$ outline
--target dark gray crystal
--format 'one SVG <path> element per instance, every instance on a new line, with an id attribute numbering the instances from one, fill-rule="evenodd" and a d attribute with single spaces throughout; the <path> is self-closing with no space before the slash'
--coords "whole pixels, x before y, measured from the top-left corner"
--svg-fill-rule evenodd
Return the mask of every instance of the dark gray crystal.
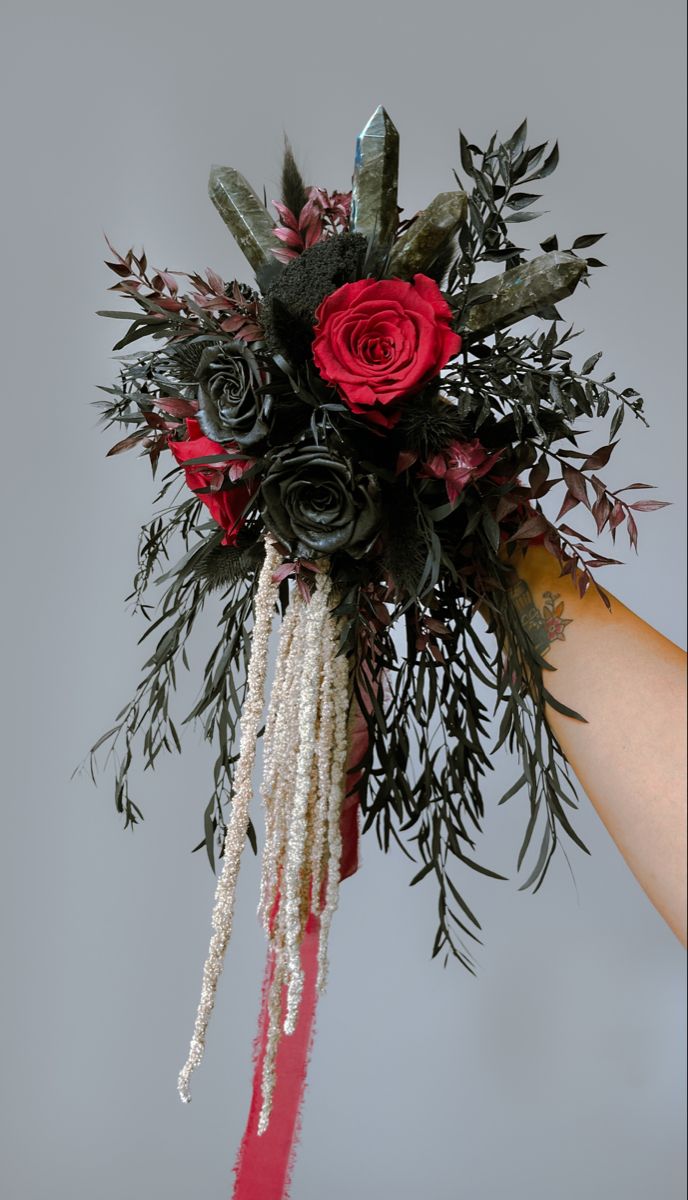
<path id="1" fill-rule="evenodd" d="M 464 317 L 460 317 L 459 328 L 484 335 L 514 323 L 570 295 L 588 268 L 584 260 L 569 252 L 553 251 L 468 288 Z"/>
<path id="2" fill-rule="evenodd" d="M 466 220 L 467 206 L 467 196 L 463 191 L 455 191 L 439 193 L 425 209 L 420 212 L 409 228 L 405 231 L 394 245 L 387 265 L 386 274 L 408 280 L 417 272 L 423 272 L 426 267 L 430 266 L 445 243 L 456 231 L 461 223 Z"/>
<path id="3" fill-rule="evenodd" d="M 351 216 L 351 230 L 367 237 L 370 249 L 366 264 L 371 271 L 382 266 L 393 241 L 398 222 L 397 193 L 399 146 L 399 134 L 386 111 L 380 104 L 357 138 L 352 189 Z"/>
<path id="4" fill-rule="evenodd" d="M 281 244 L 273 232 L 275 224 L 262 202 L 246 179 L 234 168 L 214 165 L 211 169 L 209 180 L 209 194 L 214 204 L 245 257 L 255 271 L 270 262 L 276 261 L 270 250 L 278 248 Z"/>

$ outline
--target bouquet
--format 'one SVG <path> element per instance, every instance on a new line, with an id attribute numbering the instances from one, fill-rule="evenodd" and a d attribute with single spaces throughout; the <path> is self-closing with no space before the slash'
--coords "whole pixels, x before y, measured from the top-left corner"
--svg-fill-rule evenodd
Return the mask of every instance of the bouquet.
<path id="1" fill-rule="evenodd" d="M 556 307 L 603 264 L 588 252 L 603 234 L 582 234 L 565 250 L 549 235 L 533 257 L 519 241 L 538 212 L 536 187 L 558 166 L 558 145 L 528 145 L 526 120 L 503 142 L 494 134 L 484 151 L 459 132 L 459 160 L 450 189 L 408 218 L 397 203 L 399 135 L 384 108 L 378 106 L 358 138 L 350 191 L 307 186 L 286 138 L 275 216 L 237 170 L 217 165 L 210 172 L 209 196 L 254 271 L 255 285 L 207 272 L 189 274 L 149 266 L 145 253 L 112 251 L 113 288 L 129 307 L 101 314 L 125 321 L 117 385 L 104 388 L 103 421 L 121 432 L 109 455 L 136 448 L 162 476 L 157 511 L 142 530 L 131 601 L 146 619 L 149 653 L 137 691 L 92 752 L 107 744 L 116 764 L 116 806 L 128 827 L 143 819 L 128 785 L 135 750 L 151 768 L 161 752 L 181 752 L 181 726 L 198 723 L 214 751 L 213 783 L 198 845 L 218 872 L 212 933 L 189 1054 L 179 1076 L 179 1094 L 188 1101 L 190 1075 L 201 1059 L 233 921 L 237 876 L 247 840 L 257 852 L 251 778 L 261 738 L 264 833 L 259 910 L 269 944 L 251 1113 L 236 1167 L 236 1197 L 286 1194 L 317 998 L 327 984 L 328 936 L 343 878 L 356 872 L 359 837 L 373 828 L 382 848 L 398 843 L 416 861 L 411 884 L 433 881 L 439 906 L 432 956 L 453 957 L 474 974 L 479 922 L 463 895 L 467 870 L 503 879 L 475 857 L 493 754 L 505 743 L 519 760 L 517 778 L 498 804 L 524 792 L 530 813 L 516 865 L 533 855 L 522 888 L 540 888 L 561 834 L 588 850 L 570 822 L 577 800 L 562 752 L 545 719 L 545 704 L 581 720 L 547 689 L 545 645 L 526 624 L 508 556 L 540 543 L 584 594 L 590 586 L 610 605 L 594 571 L 613 562 L 570 524 L 572 510 L 587 511 L 595 534 L 625 532 L 636 547 L 635 511 L 659 507 L 661 502 L 628 500 L 629 488 L 611 491 L 601 479 L 627 412 L 644 421 L 640 394 L 595 374 L 601 351 L 575 367 L 570 344 L 577 335 Z M 204 669 L 197 702 L 181 724 L 172 717 L 171 700 L 200 612 L 212 602 L 220 633 Z M 610 417 L 608 440 L 590 454 L 577 448 L 582 423 Z M 542 501 L 557 491 L 559 515 L 549 518 Z M 492 739 L 489 693 L 501 719 Z M 272 626 L 277 636 L 272 670 L 269 652 Z"/>

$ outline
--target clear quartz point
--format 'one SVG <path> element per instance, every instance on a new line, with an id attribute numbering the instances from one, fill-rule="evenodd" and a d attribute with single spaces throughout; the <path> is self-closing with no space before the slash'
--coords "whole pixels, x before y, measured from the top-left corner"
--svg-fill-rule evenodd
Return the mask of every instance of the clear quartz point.
<path id="1" fill-rule="evenodd" d="M 357 138 L 352 189 L 351 216 L 351 230 L 367 237 L 369 244 L 368 267 L 373 270 L 381 267 L 392 245 L 398 224 L 397 190 L 399 151 L 399 134 L 385 109 L 379 105 Z"/>
<path id="2" fill-rule="evenodd" d="M 275 223 L 262 202 L 246 179 L 234 168 L 214 165 L 210 172 L 208 190 L 212 201 L 245 257 L 255 271 L 265 265 L 276 261 L 270 250 L 280 247 L 280 242 L 274 235 Z"/>

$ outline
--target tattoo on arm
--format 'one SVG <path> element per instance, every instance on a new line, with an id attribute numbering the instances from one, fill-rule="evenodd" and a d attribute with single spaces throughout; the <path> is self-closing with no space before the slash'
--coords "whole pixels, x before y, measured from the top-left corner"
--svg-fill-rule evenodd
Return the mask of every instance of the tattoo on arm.
<path id="1" fill-rule="evenodd" d="M 530 638 L 536 651 L 543 656 L 547 653 L 552 643 L 557 640 L 565 641 L 565 628 L 574 620 L 563 616 L 565 604 L 558 594 L 546 590 L 543 594 L 543 605 L 541 611 L 536 605 L 529 587 L 525 581 L 520 579 L 513 589 L 512 593 L 516 609 L 524 629 Z"/>

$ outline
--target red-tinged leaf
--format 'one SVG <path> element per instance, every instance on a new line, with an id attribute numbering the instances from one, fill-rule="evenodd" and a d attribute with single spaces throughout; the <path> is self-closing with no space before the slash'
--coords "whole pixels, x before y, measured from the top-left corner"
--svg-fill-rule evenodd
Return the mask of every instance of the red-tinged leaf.
<path id="1" fill-rule="evenodd" d="M 543 484 L 547 481 L 549 474 L 549 464 L 544 454 L 531 470 L 529 474 L 529 485 L 533 496 L 537 498 L 540 494 L 540 490 Z"/>
<path id="2" fill-rule="evenodd" d="M 586 592 L 590 582 L 590 577 L 586 572 L 582 572 L 578 581 L 578 589 L 580 597 L 583 598 Z"/>
<path id="3" fill-rule="evenodd" d="M 587 560 L 586 565 L 587 568 L 596 568 L 611 565 L 622 565 L 620 560 L 613 559 L 606 556 L 599 555 Z"/>
<path id="4" fill-rule="evenodd" d="M 518 506 L 518 501 L 509 495 L 504 495 L 499 498 L 495 511 L 495 520 L 499 523 L 508 515 L 512 513 Z"/>
<path id="5" fill-rule="evenodd" d="M 320 241 L 322 233 L 322 226 L 319 221 L 317 222 L 313 222 L 307 229 L 304 236 L 304 242 L 305 248 L 309 248 Z"/>
<path id="6" fill-rule="evenodd" d="M 220 276 L 210 268 L 206 266 L 206 275 L 212 291 L 217 295 L 224 295 L 225 286 L 224 282 Z"/>
<path id="7" fill-rule="evenodd" d="M 408 469 L 417 461 L 418 457 L 417 453 L 412 451 L 400 451 L 398 455 L 395 470 L 395 474 L 399 474 Z"/>
<path id="8" fill-rule="evenodd" d="M 105 265 L 119 276 L 124 277 L 128 276 L 130 272 L 129 268 L 126 264 L 114 263 L 105 260 Z"/>
<path id="9" fill-rule="evenodd" d="M 433 658 L 442 666 L 446 666 L 446 660 L 439 647 L 435 643 L 431 642 L 428 645 L 428 649 Z"/>
<path id="10" fill-rule="evenodd" d="M 572 495 L 570 491 L 567 491 L 556 519 L 559 521 L 565 514 L 578 505 L 579 501 L 576 497 Z"/>
<path id="11" fill-rule="evenodd" d="M 178 293 L 178 284 L 173 275 L 169 272 L 158 269 L 157 273 L 162 280 L 170 293 L 174 298 Z"/>
<path id="12" fill-rule="evenodd" d="M 638 532 L 636 523 L 631 513 L 628 511 L 627 518 L 627 529 L 630 545 L 637 551 L 637 542 Z"/>
<path id="13" fill-rule="evenodd" d="M 604 603 L 607 609 L 611 611 L 611 602 L 609 597 L 607 594 L 599 585 L 594 579 L 593 583 L 598 594 Z"/>
<path id="14" fill-rule="evenodd" d="M 318 220 L 320 215 L 317 201 L 312 194 L 302 209 L 298 217 L 298 228 L 303 231 L 310 225 L 314 218 Z"/>
<path id="15" fill-rule="evenodd" d="M 655 485 L 649 485 L 649 484 L 637 482 L 622 488 L 617 489 L 617 494 L 628 490 L 649 489 L 654 489 Z"/>
<path id="16" fill-rule="evenodd" d="M 670 505 L 672 503 L 653 500 L 634 502 L 629 507 L 635 511 L 645 512 L 654 511 Z"/>
<path id="17" fill-rule="evenodd" d="M 164 412 L 172 416 L 183 418 L 195 416 L 198 410 L 198 406 L 197 402 L 174 397 L 157 397 L 152 400 L 153 404 Z"/>
<path id="18" fill-rule="evenodd" d="M 432 632 L 441 637 L 449 637 L 449 631 L 445 624 L 434 618 L 425 618 L 425 626 Z M 385 617 L 388 618 L 388 613 L 385 608 Z"/>
<path id="19" fill-rule="evenodd" d="M 162 277 L 159 273 L 153 275 L 151 282 L 151 286 L 153 290 L 152 295 L 155 296 L 163 291 L 164 287 L 164 281 Z"/>
<path id="20" fill-rule="evenodd" d="M 592 508 L 592 514 L 595 520 L 598 534 L 601 533 L 612 511 L 612 505 L 603 494 L 594 504 Z"/>
<path id="21" fill-rule="evenodd" d="M 279 262 L 287 263 L 298 257 L 298 253 L 294 250 L 278 248 L 271 248 L 271 253 Z"/>
<path id="22" fill-rule="evenodd" d="M 580 533 L 565 523 L 560 526 L 561 531 L 572 537 L 578 538 L 581 542 L 589 543 L 591 539 Z"/>
<path id="23" fill-rule="evenodd" d="M 121 263 L 125 265 L 128 265 L 127 261 L 114 247 L 105 233 L 103 235 L 110 250 L 116 259 Z"/>
<path id="24" fill-rule="evenodd" d="M 577 469 L 567 466 L 563 466 L 562 471 L 562 475 L 569 491 L 578 501 L 590 507 L 585 479 Z"/>
<path id="25" fill-rule="evenodd" d="M 142 415 L 145 421 L 150 427 L 157 429 L 166 429 L 168 426 L 164 419 L 160 414 L 152 412 L 146 412 Z"/>
<path id="26" fill-rule="evenodd" d="M 546 532 L 548 528 L 548 524 L 546 519 L 542 514 L 534 513 L 523 522 L 514 533 L 509 534 L 509 541 L 514 540 L 527 540 Z"/>
<path id="27" fill-rule="evenodd" d="M 156 300 L 157 305 L 166 311 L 176 312 L 180 312 L 184 307 L 183 303 L 171 297 L 159 296 Z"/>
<path id="28" fill-rule="evenodd" d="M 143 440 L 147 435 L 145 430 L 141 429 L 126 437 L 114 445 L 107 453 L 107 457 L 116 455 L 131 448 Z"/>
<path id="29" fill-rule="evenodd" d="M 311 598 L 311 594 L 307 585 L 302 577 L 298 575 L 296 580 L 299 591 L 305 603 L 309 605 Z"/>
<path id="30" fill-rule="evenodd" d="M 625 517 L 625 510 L 623 505 L 618 501 L 614 504 L 609 520 L 610 528 L 614 531 L 623 521 Z"/>
<path id="31" fill-rule="evenodd" d="M 303 248 L 303 240 L 301 234 L 297 231 L 288 228 L 276 227 L 273 232 L 275 237 L 280 241 L 286 245 L 295 248 Z"/>
<path id="32" fill-rule="evenodd" d="M 618 441 L 613 442 L 600 448 L 587 458 L 582 466 L 582 470 L 597 470 L 607 464 L 612 453 Z"/>
<path id="33" fill-rule="evenodd" d="M 273 572 L 272 579 L 273 583 L 279 583 L 295 573 L 295 563 L 283 563 Z"/>
<path id="34" fill-rule="evenodd" d="M 236 332 L 244 326 L 245 319 L 242 315 L 235 315 L 222 321 L 221 326 L 222 329 L 228 332 Z"/>
<path id="35" fill-rule="evenodd" d="M 283 225 L 293 230 L 298 230 L 298 222 L 296 217 L 290 209 L 284 204 L 278 201 L 273 201 L 273 206 L 278 213 Z"/>
<path id="36" fill-rule="evenodd" d="M 593 474 L 591 477 L 590 481 L 594 489 L 597 499 L 599 500 L 606 495 L 607 489 L 603 481 Z"/>
<path id="37" fill-rule="evenodd" d="M 563 551 L 560 543 L 556 538 L 555 531 L 549 530 L 545 534 L 543 540 L 543 547 L 554 557 L 560 562 L 562 561 L 562 555 Z"/>

